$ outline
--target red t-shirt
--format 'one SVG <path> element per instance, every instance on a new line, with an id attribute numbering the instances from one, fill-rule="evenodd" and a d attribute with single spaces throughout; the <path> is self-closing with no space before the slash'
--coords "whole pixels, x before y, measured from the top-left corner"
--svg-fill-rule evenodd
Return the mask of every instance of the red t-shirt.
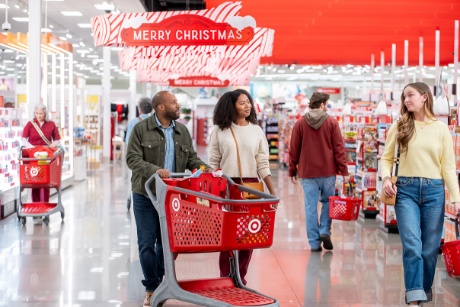
<path id="1" fill-rule="evenodd" d="M 53 121 L 45 121 L 41 127 L 37 120 L 34 117 L 34 122 L 40 127 L 45 137 L 51 142 L 55 140 L 60 140 L 61 138 L 58 129 Z M 32 145 L 47 145 L 30 121 L 29 121 L 24 128 L 22 136 L 24 138 L 28 138 L 28 142 Z"/>

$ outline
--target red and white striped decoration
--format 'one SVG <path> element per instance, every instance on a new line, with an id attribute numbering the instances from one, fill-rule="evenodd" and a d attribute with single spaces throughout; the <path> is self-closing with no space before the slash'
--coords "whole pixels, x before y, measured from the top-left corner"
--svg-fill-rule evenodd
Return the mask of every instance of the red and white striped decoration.
<path id="1" fill-rule="evenodd" d="M 133 19 L 142 18 L 144 19 L 146 23 L 157 23 L 167 18 L 185 13 L 182 11 L 166 11 L 164 12 L 152 12 L 136 13 L 112 14 L 97 16 L 91 19 L 94 42 L 95 46 L 125 46 L 125 45 L 120 36 L 122 31 Z M 241 2 L 225 2 L 217 7 L 204 10 L 197 10 L 187 11 L 187 14 L 193 14 L 205 17 L 216 22 L 225 23 L 229 17 L 237 16 L 242 7 Z"/>

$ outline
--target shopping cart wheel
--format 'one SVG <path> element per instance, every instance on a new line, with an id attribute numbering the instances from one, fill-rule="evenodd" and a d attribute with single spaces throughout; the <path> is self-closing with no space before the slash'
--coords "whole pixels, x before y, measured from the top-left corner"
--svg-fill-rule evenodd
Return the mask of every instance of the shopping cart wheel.
<path id="1" fill-rule="evenodd" d="M 49 216 L 45 216 L 43 219 L 43 223 L 46 225 L 50 224 L 49 223 Z"/>
<path id="2" fill-rule="evenodd" d="M 61 212 L 61 218 L 63 221 L 65 216 L 64 212 Z"/>
<path id="3" fill-rule="evenodd" d="M 26 217 L 21 217 L 20 220 L 21 220 L 21 224 L 24 226 L 26 223 Z"/>
<path id="4" fill-rule="evenodd" d="M 129 212 L 131 205 L 131 198 L 128 198 L 127 201 L 127 209 Z"/>

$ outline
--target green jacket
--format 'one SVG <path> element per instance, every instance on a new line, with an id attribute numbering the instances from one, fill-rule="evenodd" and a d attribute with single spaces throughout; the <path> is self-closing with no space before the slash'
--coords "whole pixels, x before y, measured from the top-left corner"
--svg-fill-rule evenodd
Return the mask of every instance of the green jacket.
<path id="1" fill-rule="evenodd" d="M 164 168 L 165 152 L 165 148 L 166 140 L 153 115 L 135 125 L 132 131 L 128 144 L 126 160 L 128 166 L 132 171 L 132 191 L 147 196 L 145 185 L 146 181 L 159 169 Z M 188 130 L 184 125 L 175 121 L 175 132 L 173 137 L 175 145 L 175 168 L 176 172 L 183 172 L 187 169 L 191 170 L 200 168 L 201 164 L 210 167 L 197 157 L 197 153 L 193 147 L 192 139 Z M 156 195 L 155 186 L 155 179 L 150 187 L 154 195 Z"/>

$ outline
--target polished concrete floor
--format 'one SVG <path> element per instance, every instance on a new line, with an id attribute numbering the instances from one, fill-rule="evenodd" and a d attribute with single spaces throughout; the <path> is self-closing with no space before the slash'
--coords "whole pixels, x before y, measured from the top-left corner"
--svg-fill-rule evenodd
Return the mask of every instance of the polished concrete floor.
<path id="1" fill-rule="evenodd" d="M 142 306 L 144 290 L 141 283 L 142 275 L 138 259 L 134 217 L 125 205 L 129 187 L 129 173 L 120 161 L 97 171 L 91 171 L 86 181 L 76 183 L 62 192 L 66 214 L 63 224 L 59 214 L 51 215 L 49 227 L 28 217 L 26 225 L 22 227 L 15 214 L 0 221 L 0 306 L 35 307 L 57 307 Z M 404 288 L 400 238 L 397 234 L 389 234 L 380 228 L 375 220 L 361 218 L 355 222 L 333 221 L 333 252 L 311 253 L 306 239 L 302 189 L 300 185 L 294 185 L 288 181 L 287 171 L 274 169 L 273 174 L 276 190 L 281 199 L 276 218 L 274 244 L 270 249 L 258 249 L 254 253 L 247 278 L 250 287 L 278 299 L 282 306 L 404 306 Z M 176 262 L 178 279 L 187 279 L 218 276 L 217 253 L 206 254 L 180 255 Z M 440 255 L 434 285 L 435 301 L 425 306 L 460 306 L 460 281 L 447 276 L 444 261 Z M 182 306 L 186 304 L 169 300 L 164 306 Z"/>

